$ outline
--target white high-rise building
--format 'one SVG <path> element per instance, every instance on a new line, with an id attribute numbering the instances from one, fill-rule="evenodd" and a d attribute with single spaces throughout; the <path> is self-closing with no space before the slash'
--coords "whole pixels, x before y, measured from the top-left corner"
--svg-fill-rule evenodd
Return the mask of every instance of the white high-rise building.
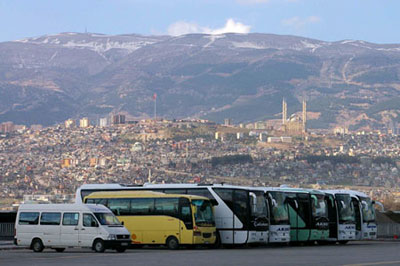
<path id="1" fill-rule="evenodd" d="M 89 127 L 90 123 L 89 124 L 89 120 L 86 116 L 85 118 L 80 119 L 79 124 L 81 128 L 85 128 Z"/>
<path id="2" fill-rule="evenodd" d="M 108 124 L 108 120 L 106 116 L 105 118 L 100 118 L 99 122 L 99 126 L 102 127 L 106 127 L 110 124 Z"/>

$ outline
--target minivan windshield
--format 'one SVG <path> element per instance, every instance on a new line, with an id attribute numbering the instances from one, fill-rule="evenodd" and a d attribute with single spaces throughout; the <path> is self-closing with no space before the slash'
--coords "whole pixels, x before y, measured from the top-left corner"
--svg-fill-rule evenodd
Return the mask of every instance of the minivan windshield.
<path id="1" fill-rule="evenodd" d="M 192 200 L 192 204 L 195 208 L 196 211 L 194 213 L 195 220 L 195 224 L 198 226 L 215 226 L 215 223 L 213 211 L 211 202 L 208 200 L 202 200 L 198 199 L 200 200 Z"/>
<path id="2" fill-rule="evenodd" d="M 122 225 L 115 215 L 111 213 L 94 213 L 96 217 L 101 225 Z"/>

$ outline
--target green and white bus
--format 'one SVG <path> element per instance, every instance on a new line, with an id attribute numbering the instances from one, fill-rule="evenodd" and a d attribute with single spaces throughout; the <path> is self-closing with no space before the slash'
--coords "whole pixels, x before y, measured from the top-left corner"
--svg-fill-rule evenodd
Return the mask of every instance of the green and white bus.
<path id="1" fill-rule="evenodd" d="M 310 189 L 290 188 L 279 188 L 278 190 L 285 192 L 290 224 L 290 242 L 311 242 L 328 240 L 329 235 L 329 229 L 328 206 L 327 198 L 324 192 Z"/>

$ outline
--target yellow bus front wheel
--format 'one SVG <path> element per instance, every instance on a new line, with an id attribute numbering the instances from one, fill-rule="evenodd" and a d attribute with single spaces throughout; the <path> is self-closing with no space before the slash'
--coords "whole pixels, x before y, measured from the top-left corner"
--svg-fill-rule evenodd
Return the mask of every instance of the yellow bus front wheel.
<path id="1" fill-rule="evenodd" d="M 179 248 L 179 242 L 177 238 L 173 236 L 171 236 L 167 238 L 166 242 L 166 246 L 171 250 L 175 250 Z"/>

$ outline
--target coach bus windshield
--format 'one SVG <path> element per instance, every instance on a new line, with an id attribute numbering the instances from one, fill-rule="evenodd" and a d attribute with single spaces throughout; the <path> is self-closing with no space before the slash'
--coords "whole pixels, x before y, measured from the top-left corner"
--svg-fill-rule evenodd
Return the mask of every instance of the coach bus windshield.
<path id="1" fill-rule="evenodd" d="M 201 226 L 215 226 L 215 222 L 213 212 L 212 205 L 210 201 L 206 200 L 192 200 L 192 205 L 195 206 L 195 213 L 194 211 L 195 221 L 196 225 Z"/>
<path id="2" fill-rule="evenodd" d="M 340 224 L 353 223 L 355 222 L 355 212 L 352 201 L 350 195 L 344 194 L 337 194 L 336 197 L 337 203 L 338 205 L 339 219 Z"/>
<path id="3" fill-rule="evenodd" d="M 279 224 L 289 224 L 288 209 L 286 203 L 286 196 L 285 192 L 277 191 L 272 191 L 270 192 L 269 193 L 269 198 L 271 209 L 271 223 L 276 225 Z"/>
<path id="4" fill-rule="evenodd" d="M 325 197 L 326 196 L 317 194 L 318 195 L 313 195 L 311 196 L 313 200 L 312 205 L 312 215 L 317 218 L 322 217 L 328 217 L 328 207 L 325 200 Z"/>
<path id="5" fill-rule="evenodd" d="M 367 222 L 366 223 L 375 221 L 375 214 L 374 205 L 370 198 L 360 198 L 362 209 L 363 218 L 363 222 Z"/>
<path id="6" fill-rule="evenodd" d="M 258 191 L 260 192 L 251 192 L 255 197 L 255 201 L 251 203 L 252 209 L 251 207 L 252 216 L 255 217 L 268 217 L 267 207 L 264 195 L 264 192 Z M 254 199 L 253 197 L 252 200 Z"/>

